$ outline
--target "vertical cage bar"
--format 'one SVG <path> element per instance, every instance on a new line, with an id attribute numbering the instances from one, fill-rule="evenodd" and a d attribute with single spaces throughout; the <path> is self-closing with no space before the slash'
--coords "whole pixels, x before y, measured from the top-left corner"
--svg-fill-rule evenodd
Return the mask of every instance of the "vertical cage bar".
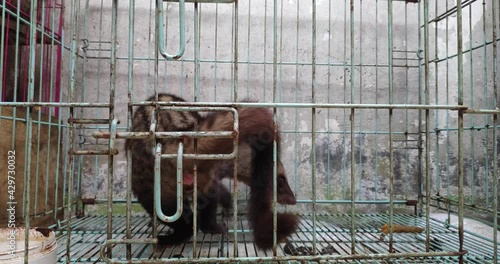
<path id="1" fill-rule="evenodd" d="M 404 198 L 409 200 L 409 192 L 408 190 L 409 186 L 409 182 L 412 182 L 408 179 L 409 157 L 408 134 L 406 134 L 405 139 L 405 163 L 403 175 L 403 179 L 406 184 L 404 186 L 404 194 L 405 192 Z M 409 52 L 408 47 L 408 7 L 408 2 L 405 5 L 405 62 L 406 66 L 408 66 L 408 61 L 409 63 L 408 56 Z M 405 68 L 405 87 L 406 91 L 405 96 L 405 103 L 408 104 L 409 102 L 409 67 L 406 67 Z M 409 111 L 407 108 L 405 111 L 405 131 L 409 133 L 409 127 L 408 123 L 409 117 Z"/>
<path id="2" fill-rule="evenodd" d="M 294 189 L 294 193 L 297 193 L 298 183 L 298 169 L 299 143 L 298 139 L 299 139 L 298 133 L 299 129 L 299 117 L 298 108 L 295 108 L 294 133 Z M 299 66 L 298 62 L 299 46 L 299 39 L 300 25 L 299 21 L 300 7 L 300 0 L 297 0 L 296 11 L 296 23 L 295 54 L 295 87 L 299 88 Z M 299 101 L 299 89 L 295 89 L 295 102 L 298 103 Z"/>
<path id="3" fill-rule="evenodd" d="M 233 54 L 234 58 L 233 65 L 233 95 L 234 101 L 238 101 L 238 71 L 239 67 L 238 60 L 238 44 L 239 40 L 238 35 L 239 37 L 238 28 L 239 23 L 238 6 L 238 0 L 235 0 L 233 5 L 234 7 L 233 11 L 234 13 L 234 20 L 235 20 L 233 24 L 234 25 L 234 29 L 233 50 L 234 48 Z"/>
<path id="4" fill-rule="evenodd" d="M 426 228 L 426 251 L 429 252 L 430 250 L 430 133 L 429 128 L 430 114 L 428 108 L 425 111 L 425 199 L 426 197 L 425 206 L 426 210 L 425 214 Z M 425 79 L 424 92 L 425 104 L 429 105 L 429 96 L 430 76 L 429 78 L 430 71 L 429 66 L 430 68 L 429 57 L 430 59 L 429 34 L 429 23 L 428 19 L 429 11 L 429 0 L 424 0 L 424 45 L 425 67 L 424 71 Z"/>
<path id="5" fill-rule="evenodd" d="M 263 61 L 266 61 L 267 59 L 267 14 L 268 0 L 265 0 L 264 9 L 264 23 L 263 38 L 264 42 Z M 263 99 L 261 100 L 265 101 L 266 100 L 267 80 L 267 76 L 266 72 L 267 67 L 267 63 L 264 63 L 263 68 Z"/>
<path id="6" fill-rule="evenodd" d="M 328 88 L 327 103 L 331 103 L 331 68 L 332 68 L 330 64 L 332 56 L 331 54 L 332 30 L 331 26 L 332 22 L 332 3 L 333 2 L 329 1 L 328 8 L 328 64 L 327 85 Z M 327 159 L 327 199 L 333 200 L 333 197 L 331 193 L 331 150 L 332 149 L 328 148 Z M 330 146 L 331 142 L 330 122 L 331 114 L 331 109 L 327 109 L 327 145 Z"/>
<path id="7" fill-rule="evenodd" d="M 436 20 L 434 23 L 434 48 L 435 52 L 434 61 L 435 72 L 434 70 L 435 88 L 435 104 L 438 105 L 439 103 L 439 57 L 438 34 L 438 26 L 439 21 Z M 436 157 L 440 157 L 439 156 L 440 150 L 439 137 L 440 133 L 439 120 L 439 110 L 434 110 L 435 119 L 436 139 L 435 147 Z M 436 183 L 436 188 L 438 195 L 440 194 L 441 182 L 440 172 L 439 165 L 439 158 L 436 158 L 434 165 L 436 169 L 435 171 Z M 435 17 L 438 17 L 438 2 L 435 2 Z"/>
<path id="8" fill-rule="evenodd" d="M 493 132 L 493 179 L 493 202 L 492 200 L 493 213 L 493 262 L 498 264 L 498 227 L 499 229 L 498 220 L 498 205 L 499 193 L 498 195 L 499 181 L 498 163 L 499 161 L 498 154 L 499 150 L 498 147 L 500 143 L 499 138 L 498 132 L 499 126 L 498 119 L 498 115 L 495 114 L 493 117 L 493 123 L 494 127 Z M 499 107 L 498 103 L 500 99 L 499 100 L 498 93 L 498 82 L 497 77 L 498 63 L 497 58 L 498 60 L 497 47 L 498 43 L 497 34 L 497 17 L 498 1 L 492 0 L 492 21 L 493 51 L 493 74 L 492 78 L 493 82 L 494 102 L 494 107 L 497 108 Z M 500 20 L 500 16 L 498 19 Z M 486 181 L 488 182 L 488 178 Z"/>
<path id="9" fill-rule="evenodd" d="M 358 198 L 361 200 L 363 196 L 362 185 L 363 182 L 362 177 L 363 173 L 362 150 L 363 152 L 362 146 L 363 146 L 362 142 L 363 128 L 362 124 L 363 120 L 363 111 L 359 111 L 358 135 L 359 135 L 358 141 L 359 143 L 359 166 L 358 171 L 359 171 L 358 175 L 359 179 L 358 184 Z M 360 13 L 359 21 L 360 27 L 359 32 L 360 30 L 359 37 L 359 72 L 363 72 L 363 36 L 362 32 L 363 18 L 362 13 L 363 15 L 363 1 L 359 0 L 359 15 Z M 363 104 L 363 74 L 359 74 L 359 101 L 356 103 Z"/>
<path id="10" fill-rule="evenodd" d="M 493 209 L 493 262 L 498 264 L 498 227 L 499 229 L 498 222 L 498 192 L 499 184 L 498 161 L 498 145 L 500 144 L 497 132 L 499 124 L 498 121 L 498 115 L 494 115 L 493 118 L 494 129 L 493 130 L 493 137 L 495 140 L 493 143 L 493 162 L 494 160 L 493 169 L 493 186 L 494 184 L 493 193 L 493 201 L 492 203 Z M 495 87 L 496 89 L 496 84 Z"/>
<path id="11" fill-rule="evenodd" d="M 238 202 L 237 204 L 238 196 L 238 183 L 237 185 L 238 177 L 238 154 L 234 158 L 233 167 L 234 173 L 233 190 L 233 238 L 234 242 L 233 253 L 234 257 L 239 257 L 238 248 Z M 234 101 L 238 101 L 238 68 L 239 70 L 238 52 L 239 38 L 238 40 L 239 10 L 239 1 L 235 0 L 234 5 L 234 14 L 235 18 L 234 27 L 234 39 L 233 46 L 234 44 L 233 79 L 234 82 L 233 87 L 233 95 Z M 235 143 L 236 152 L 238 147 L 239 141 L 239 137 L 237 137 Z M 237 116 L 232 116 L 235 118 Z"/>
<path id="12" fill-rule="evenodd" d="M 378 66 L 379 58 L 378 46 L 379 44 L 378 37 L 375 40 L 375 95 L 376 93 L 375 100 L 375 104 L 378 104 L 378 94 L 379 86 L 378 88 L 379 80 L 379 64 Z M 374 190 L 375 188 L 374 195 L 374 200 L 378 200 L 378 169 L 379 163 L 378 150 L 375 150 L 375 161 Z M 375 109 L 375 131 L 377 131 L 375 135 L 375 146 L 378 146 L 378 142 L 379 136 L 378 132 L 379 130 L 379 120 L 378 109 Z M 378 20 L 379 4 L 379 0 L 376 0 L 375 15 L 375 24 L 378 25 Z M 378 26 L 375 26 L 375 35 L 378 36 Z"/>
<path id="13" fill-rule="evenodd" d="M 273 256 L 277 256 L 277 162 L 276 160 L 277 156 L 277 148 L 276 135 L 274 135 L 273 142 Z M 272 99 L 275 104 L 276 101 L 277 85 L 277 81 L 278 45 L 277 39 L 278 29 L 277 25 L 278 21 L 278 1 L 274 0 L 273 5 L 273 90 Z M 277 108 L 273 107 L 273 120 L 276 125 L 276 109 Z"/>
<path id="14" fill-rule="evenodd" d="M 103 13 L 105 12 L 100 12 L 99 17 L 99 28 L 98 33 L 99 31 L 98 44 L 98 51 L 97 72 L 98 70 L 97 79 L 97 99 L 100 103 L 101 99 L 100 93 L 101 85 L 101 74 L 102 56 L 101 58 L 102 50 L 102 37 L 103 17 Z M 98 181 L 99 177 L 97 168 L 98 168 L 99 157 L 95 155 L 94 160 L 94 190 L 97 194 L 98 190 Z M 94 114 L 99 117 L 100 117 L 100 111 L 96 109 L 94 109 Z M 104 0 L 100 0 L 100 10 L 103 10 L 103 4 Z M 97 151 L 97 147 L 96 145 L 96 149 Z M 86 0 L 89 1 L 91 0 Z"/>
<path id="15" fill-rule="evenodd" d="M 462 252 L 464 243 L 464 184 L 463 151 L 463 129 L 464 121 L 463 110 L 459 110 L 458 121 L 458 191 L 458 221 L 459 251 Z M 458 80 L 458 104 L 463 106 L 463 58 L 462 13 L 462 0 L 457 0 L 456 4 L 457 6 L 457 46 Z M 459 255 L 459 263 L 462 264 L 464 260 L 463 255 Z"/>
<path id="16" fill-rule="evenodd" d="M 356 235 L 355 230 L 356 225 L 355 216 L 355 194 L 354 196 L 355 190 L 355 157 L 354 134 L 354 126 L 355 114 L 355 110 L 356 109 L 352 108 L 350 114 L 350 129 L 351 149 L 351 153 L 350 157 L 351 165 L 351 184 L 350 188 L 351 194 L 351 208 L 350 212 L 351 216 L 351 224 L 350 228 L 351 236 L 351 254 L 356 254 L 355 246 L 355 239 Z"/>
<path id="17" fill-rule="evenodd" d="M 114 121 L 114 110 L 115 92 L 117 73 L 116 74 L 117 60 L 117 30 L 118 0 L 112 0 L 111 21 L 111 49 L 110 72 L 110 83 L 109 106 L 109 123 L 110 121 L 109 129 L 112 134 L 110 140 L 110 146 L 108 158 L 108 177 L 107 182 L 108 186 L 108 193 L 107 224 L 107 239 L 112 239 L 112 233 L 113 203 L 113 194 L 114 160 L 114 156 L 111 152 L 111 148 L 114 144 L 113 140 L 116 136 L 116 128 L 113 123 Z M 108 247 L 108 253 L 111 258 L 111 247 Z"/>
<path id="18" fill-rule="evenodd" d="M 351 224 L 350 228 L 351 234 L 351 253 L 354 254 L 356 253 L 355 246 L 355 225 L 356 227 L 355 218 L 355 147 L 354 128 L 355 112 L 353 107 L 350 114 L 350 125 L 351 155 L 351 184 L 350 188 L 351 200 Z M 354 104 L 354 0 L 350 0 L 350 102 Z"/>
<path id="19" fill-rule="evenodd" d="M 422 128 L 421 130 L 422 122 L 422 110 L 418 110 L 418 164 L 417 168 L 418 172 L 417 174 L 418 188 L 418 202 L 419 206 L 418 210 L 418 214 L 420 217 L 423 213 L 423 195 L 422 191 L 423 187 L 422 170 L 422 155 L 423 157 L 422 148 Z M 421 62 L 424 58 L 421 57 L 422 52 L 426 52 L 422 48 L 422 30 L 418 30 L 418 52 L 417 54 L 419 59 L 418 70 L 418 103 L 422 105 L 422 62 Z M 419 28 L 422 24 L 422 4 L 418 4 L 418 22 Z M 425 31 L 426 24 L 425 13 L 424 16 L 424 23 L 423 21 L 424 31 Z M 423 2 L 424 8 L 426 4 L 424 0 Z"/>
<path id="20" fill-rule="evenodd" d="M 4 75 L 5 65 L 4 65 L 6 49 L 5 51 L 6 46 L 6 36 L 8 40 L 8 32 L 7 27 L 4 26 L 0 31 L 0 98 L 3 102 L 4 100 Z M 2 25 L 6 25 L 6 9 L 2 7 L 1 14 L 1 21 Z M 6 7 L 6 0 L 2 0 L 2 5 Z M 0 116 L 2 113 L 2 107 L 0 107 Z M 6 33 L 7 30 L 7 35 Z"/>
<path id="21" fill-rule="evenodd" d="M 348 71 L 347 64 L 347 35 L 347 10 L 349 6 L 353 5 L 352 0 L 349 0 L 349 5 L 347 0 L 344 0 L 344 15 L 343 19 L 344 23 L 343 26 L 343 37 L 344 35 L 343 47 L 343 103 L 346 103 L 347 99 L 347 69 Z M 347 167 L 347 157 L 343 157 L 342 160 L 342 199 L 345 200 L 347 199 Z M 347 132 L 346 125 L 343 129 L 342 140 L 342 145 L 345 151 Z M 343 118 L 342 122 L 345 124 L 347 121 L 346 114 L 347 116 L 347 109 L 343 109 Z"/>
<path id="22" fill-rule="evenodd" d="M 78 156 L 77 166 L 76 171 L 77 171 L 76 180 L 76 191 L 75 189 L 76 203 L 75 210 L 76 214 L 81 214 L 82 210 L 81 193 L 80 189 L 81 183 L 81 175 L 83 159 L 83 156 Z M 80 95 L 81 101 L 85 101 L 86 89 L 86 80 L 84 72 L 81 76 L 81 83 L 82 81 Z M 81 138 L 84 137 L 84 131 L 80 126 L 77 131 L 78 131 L 79 143 L 79 149 L 83 148 L 83 144 L 80 141 Z M 84 14 L 83 22 L 84 26 L 83 33 L 85 35 L 82 37 L 86 39 L 86 30 L 85 25 L 87 18 L 85 11 L 88 11 L 84 9 Z M 84 109 L 80 108 L 78 112 L 81 118 L 84 114 Z M 82 71 L 86 70 L 85 65 L 87 64 L 84 62 L 82 62 Z M 81 4 L 79 7 L 81 11 Z"/>
<path id="23" fill-rule="evenodd" d="M 483 0 L 482 4 L 483 8 L 482 10 L 483 38 L 483 72 L 483 93 L 484 93 L 483 97 L 485 101 L 488 97 L 488 65 L 487 61 L 488 59 L 488 55 L 486 25 L 487 25 L 486 20 L 487 17 L 486 12 L 486 0 Z M 489 159 L 488 155 L 485 155 L 484 159 L 485 167 L 485 178 L 484 182 L 485 194 L 485 206 L 487 207 L 490 201 L 489 184 L 489 172 L 490 168 Z M 485 142 L 489 142 L 489 133 L 488 129 L 485 129 L 484 134 Z M 483 153 L 487 153 L 488 149 L 488 145 L 483 143 Z M 488 115 L 484 115 L 484 124 L 487 124 L 489 119 Z M 496 1 L 492 0 L 492 6 L 494 7 Z M 492 23 L 496 23 L 495 19 L 493 19 Z M 487 103 L 485 106 L 487 107 Z"/>
<path id="24" fill-rule="evenodd" d="M 39 176 L 40 154 L 40 145 L 41 117 L 42 111 L 45 109 L 41 108 L 38 111 L 37 127 L 37 131 L 36 148 L 37 146 L 36 154 L 36 158 L 35 165 L 36 163 L 35 180 L 35 191 L 33 209 L 33 215 L 36 216 L 37 214 L 38 201 L 39 189 Z M 45 1 L 41 1 L 41 23 L 40 23 L 42 31 L 40 34 L 41 39 L 39 56 L 40 60 L 40 67 L 38 89 L 39 98 L 38 99 L 39 102 L 43 101 L 43 95 L 42 91 L 43 83 L 43 69 L 47 66 L 43 64 L 44 52 L 44 43 L 43 39 L 46 37 L 44 36 L 45 30 L 45 12 L 42 11 L 45 10 Z M 33 61 L 28 64 L 30 70 L 34 70 L 36 62 L 35 54 L 33 54 Z M 34 88 L 35 90 L 34 83 L 32 88 L 29 88 L 34 97 Z M 35 75 L 33 72 L 33 78 L 28 81 L 35 83 Z M 46 190 L 48 187 L 46 184 Z"/>
<path id="25" fill-rule="evenodd" d="M 134 69 L 133 65 L 134 61 L 134 46 L 135 4 L 135 0 L 129 0 L 129 35 L 128 42 L 129 40 L 128 51 L 128 88 L 127 95 L 128 99 L 127 112 L 127 131 L 131 131 L 132 127 L 133 117 L 133 108 L 131 104 L 133 100 L 133 91 L 134 87 L 133 82 Z M 131 149 L 126 149 L 127 169 L 127 177 L 126 182 L 127 189 L 126 200 L 126 238 L 129 239 L 132 237 L 131 230 L 131 225 L 132 221 L 131 217 L 132 211 L 131 207 L 132 191 L 132 153 Z M 132 258 L 131 245 L 127 243 L 126 250 L 126 257 L 128 261 Z"/>
<path id="26" fill-rule="evenodd" d="M 389 230 L 389 252 L 393 252 L 393 230 L 394 198 L 394 166 L 393 161 L 394 157 L 393 142 L 393 110 L 389 108 L 389 174 Z M 389 64 L 388 73 L 389 99 L 389 104 L 393 104 L 393 4 L 392 0 L 387 0 L 388 8 L 388 66 Z"/>
<path id="27" fill-rule="evenodd" d="M 31 215 L 30 217 L 31 191 L 31 165 L 32 133 L 32 114 L 33 108 L 30 107 L 26 109 L 26 145 L 25 158 L 26 162 L 25 165 L 24 188 L 26 193 L 24 222 L 25 220 L 25 249 L 29 249 L 29 234 Z M 36 12 L 38 4 L 38 0 L 31 0 L 30 21 L 29 29 L 30 27 L 29 38 L 30 36 L 29 45 L 29 81 L 28 86 L 29 92 L 27 100 L 29 102 L 33 102 L 34 98 L 35 65 L 36 60 L 35 57 L 36 38 L 37 34 L 36 30 L 37 18 Z M 29 250 L 25 250 L 24 255 L 24 263 L 28 263 Z M 20 8 L 18 5 L 18 11 Z M 36 203 L 36 197 L 35 199 L 35 205 Z M 35 210 L 34 214 L 36 214 Z"/>
<path id="28" fill-rule="evenodd" d="M 78 53 L 77 47 L 79 30 L 78 23 L 78 18 L 79 14 L 78 9 L 80 5 L 80 0 L 72 1 L 71 22 L 71 30 L 72 34 L 70 54 L 69 90 L 69 102 L 75 102 L 75 74 L 76 76 L 75 68 L 76 60 Z M 67 227 L 66 250 L 66 262 L 70 264 L 71 256 L 70 254 L 71 250 L 71 239 L 72 207 L 73 183 L 74 155 L 70 153 L 68 161 L 69 166 L 68 170 L 69 174 L 69 178 L 66 183 L 68 187 L 67 194 L 67 201 L 68 209 L 67 207 L 68 216 Z M 69 123 L 69 134 L 68 141 L 70 151 L 72 151 L 74 147 L 74 131 L 75 129 L 73 121 Z M 69 118 L 74 118 L 74 107 L 69 107 Z M 108 250 L 110 250 L 109 246 Z"/>
<path id="29" fill-rule="evenodd" d="M 200 22 L 200 17 L 201 7 L 199 3 L 195 1 L 194 6 L 194 100 L 195 102 L 199 100 L 200 88 Z M 198 217 L 198 199 L 197 162 L 195 159 L 193 170 L 193 210 L 192 208 L 193 216 L 193 222 L 192 257 L 197 258 L 196 250 L 197 246 Z M 194 138 L 194 153 L 197 153 L 197 138 Z M 198 129 L 198 122 L 195 121 L 195 131 L 199 130 Z"/>
<path id="30" fill-rule="evenodd" d="M 312 114 L 311 118 L 312 126 L 311 140 L 312 146 L 311 174 L 312 182 L 312 192 L 313 224 L 313 255 L 315 255 L 317 250 L 316 246 L 317 242 L 316 234 L 317 230 L 316 215 L 316 211 L 317 207 L 316 202 L 316 152 L 316 108 L 312 107 Z M 312 0 L 312 88 L 311 96 L 312 98 L 312 104 L 316 103 L 316 44 L 316 35 L 317 31 L 316 16 L 316 0 Z"/>
<path id="31" fill-rule="evenodd" d="M 472 7 L 472 3 L 469 7 L 469 29 L 468 27 L 469 35 L 469 48 L 468 52 L 470 53 L 469 58 L 469 70 L 470 90 L 470 103 L 469 107 L 474 109 L 474 76 L 473 71 L 474 67 L 473 60 L 473 39 L 472 35 L 473 30 L 472 23 L 472 14 L 473 12 Z M 469 160 L 475 160 L 475 143 L 473 130 L 469 132 L 470 140 L 470 155 Z M 472 184 L 471 185 L 471 198 L 470 203 L 474 205 L 475 204 L 476 188 L 476 184 Z M 475 183 L 475 169 L 474 162 L 470 162 L 471 182 Z M 470 123 L 469 127 L 474 127 L 474 122 L 475 118 L 470 118 Z"/>
<path id="32" fill-rule="evenodd" d="M 47 75 L 49 80 L 48 79 L 49 87 L 49 94 L 48 101 L 53 101 L 52 98 L 56 98 L 56 96 L 52 94 L 55 93 L 54 88 L 54 57 L 51 52 L 51 59 L 46 62 L 50 64 L 50 70 Z M 50 107 L 48 112 L 49 114 L 49 122 L 47 135 L 51 135 L 52 131 L 53 121 L 52 122 L 54 108 Z M 56 0 L 54 0 L 53 5 L 51 9 L 51 28 L 55 30 L 55 23 L 56 19 L 54 19 L 55 15 L 55 10 Z M 45 174 L 49 175 L 50 162 L 52 161 L 49 155 L 47 155 L 46 165 L 45 163 L 46 169 Z M 46 188 L 44 207 L 46 211 L 48 207 L 48 200 L 49 188 Z M 55 44 L 55 32 L 56 31 L 52 30 L 51 35 L 51 49 Z M 47 149 L 47 153 L 51 153 L 52 143 L 51 145 L 51 140 L 48 140 Z M 55 183 L 56 187 L 54 190 L 54 196 L 57 197 L 58 187 L 57 175 Z M 53 211 L 56 212 L 57 210 L 57 198 L 54 201 Z M 49 177 L 46 177 L 45 185 L 49 187 Z M 60 144 L 56 144 L 56 151 L 60 151 Z M 56 162 L 56 167 L 59 165 L 59 160 L 57 157 Z M 59 73 L 55 78 L 60 78 Z M 56 174 L 57 174 L 58 169 L 56 168 Z M 62 17 L 62 13 L 58 15 Z M 56 49 L 60 49 L 59 45 Z M 59 101 L 54 99 L 55 102 Z M 56 116 L 60 116 L 57 113 Z M 56 63 L 59 65 L 59 62 Z M 57 51 L 56 54 L 57 57 Z M 56 220 L 56 218 L 53 219 Z"/>
<path id="33" fill-rule="evenodd" d="M 446 28 L 445 32 L 447 37 L 445 38 L 446 46 L 446 104 L 449 104 L 449 91 L 450 93 L 449 78 L 450 65 L 448 53 L 449 55 L 449 18 L 446 18 Z M 450 151 L 451 153 L 450 146 L 451 146 L 450 137 L 447 137 L 446 148 L 446 189 L 446 194 L 448 199 L 452 198 L 451 197 L 450 186 L 451 186 L 450 159 Z M 448 136 L 450 132 L 450 111 L 446 109 L 446 130 Z M 448 206 L 447 211 L 448 215 L 446 220 L 446 224 L 449 225 L 450 223 L 450 206 Z M 449 10 L 449 4 L 446 0 L 446 10 Z"/>

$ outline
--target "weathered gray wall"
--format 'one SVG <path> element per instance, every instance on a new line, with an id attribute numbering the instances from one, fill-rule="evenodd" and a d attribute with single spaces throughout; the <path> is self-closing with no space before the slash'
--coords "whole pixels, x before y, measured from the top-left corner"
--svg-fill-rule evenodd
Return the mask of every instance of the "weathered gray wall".
<path id="1" fill-rule="evenodd" d="M 354 46 L 351 50 L 350 37 L 349 1 L 317 1 L 316 64 L 315 96 L 318 103 L 389 103 L 388 49 L 395 50 L 392 103 L 413 104 L 424 103 L 424 67 L 419 68 L 417 51 L 425 47 L 419 38 L 419 5 L 394 1 L 393 16 L 393 46 L 388 48 L 387 1 L 355 1 L 353 26 Z M 281 128 L 284 134 L 283 157 L 289 176 L 299 199 L 310 199 L 312 188 L 316 189 L 318 199 L 350 200 L 350 166 L 351 144 L 355 144 L 356 198 L 364 200 L 386 199 L 389 192 L 389 177 L 388 110 L 360 110 L 354 117 L 355 140 L 351 143 L 350 134 L 349 110 L 318 110 L 316 126 L 318 133 L 315 143 L 317 151 L 316 186 L 311 186 L 311 109 L 284 109 L 279 111 Z M 309 103 L 312 98 L 312 8 L 309 1 L 279 1 L 277 26 L 278 36 L 277 101 L 290 103 Z M 247 97 L 268 102 L 272 101 L 273 75 L 273 2 L 241 1 L 238 11 L 239 61 L 238 88 L 239 98 Z M 232 44 L 233 20 L 232 5 L 201 4 L 201 15 L 199 91 L 199 101 L 228 101 L 232 99 Z M 87 60 L 79 60 L 76 85 L 80 100 L 95 102 L 109 101 L 111 1 L 104 1 L 103 7 L 97 2 L 91 2 L 88 11 L 82 2 L 78 37 L 92 41 L 86 51 Z M 395 199 L 417 199 L 419 169 L 418 150 L 419 113 L 415 110 L 395 110 L 393 114 L 395 187 Z M 448 175 L 452 194 L 457 195 L 457 112 L 443 111 L 430 111 L 431 147 L 430 152 L 432 187 L 446 194 Z M 135 9 L 133 78 L 134 100 L 142 100 L 152 94 L 154 82 L 154 4 L 149 1 L 137 1 Z M 467 196 L 473 192 L 484 198 L 487 182 L 491 193 L 493 140 L 491 129 L 464 133 Z M 186 44 L 185 61 L 159 62 L 159 91 L 172 92 L 192 101 L 195 89 L 193 4 L 186 4 Z M 480 48 L 464 55 L 464 102 L 476 108 L 493 108 L 492 48 L 489 44 L 486 49 Z M 116 88 L 116 114 L 124 129 L 127 119 L 128 61 L 129 51 L 128 2 L 120 1 L 118 11 L 118 58 Z M 457 104 L 457 59 L 452 57 L 429 67 L 429 91 L 431 104 Z M 487 1 L 483 14 L 483 5 L 478 2 L 463 10 L 464 50 L 491 40 L 491 2 Z M 430 26 L 430 60 L 437 58 L 443 59 L 456 53 L 456 20 L 454 16 Z M 85 197 L 106 198 L 107 158 L 84 158 L 82 165 L 82 191 Z M 165 2 L 167 28 L 167 50 L 173 52 L 178 48 L 177 23 L 178 4 Z M 119 141 L 120 154 L 115 160 L 115 198 L 125 198 L 126 163 L 124 159 L 123 142 Z M 492 117 L 466 116 L 465 127 L 492 125 Z M 82 115 L 107 117 L 107 112 L 91 110 Z M 351 94 L 350 71 L 351 52 L 355 55 Z M 91 131 L 85 131 L 87 144 L 102 143 L 90 138 Z M 327 205 L 321 210 L 338 211 L 344 207 Z M 437 14 L 446 11 L 446 1 L 440 1 Z M 387 207 L 368 206 L 363 209 L 385 211 Z M 428 17 L 435 17 L 435 6 L 432 2 Z M 449 9 L 455 1 L 448 1 Z M 483 26 L 487 32 L 483 39 Z"/>

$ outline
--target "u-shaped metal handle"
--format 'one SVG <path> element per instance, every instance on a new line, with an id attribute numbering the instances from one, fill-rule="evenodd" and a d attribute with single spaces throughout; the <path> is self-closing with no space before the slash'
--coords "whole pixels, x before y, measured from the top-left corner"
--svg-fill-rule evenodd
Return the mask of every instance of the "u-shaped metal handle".
<path id="1" fill-rule="evenodd" d="M 177 208 L 175 214 L 172 216 L 167 216 L 163 213 L 162 209 L 161 194 L 161 163 L 162 147 L 161 142 L 157 144 L 155 152 L 155 165 L 154 186 L 155 203 L 156 207 L 155 209 L 157 216 L 161 221 L 166 222 L 173 222 L 179 219 L 182 214 L 183 208 L 183 156 L 183 143 L 182 140 L 179 144 L 177 156 Z"/>
<path id="2" fill-rule="evenodd" d="M 184 53 L 185 49 L 185 0 L 179 0 L 179 48 L 176 54 L 172 55 L 168 54 L 165 49 L 165 40 L 164 31 L 160 30 L 163 24 L 163 0 L 156 0 L 156 15 L 157 19 L 156 28 L 157 43 L 159 52 L 165 59 L 170 60 L 176 60 L 182 57 Z"/>

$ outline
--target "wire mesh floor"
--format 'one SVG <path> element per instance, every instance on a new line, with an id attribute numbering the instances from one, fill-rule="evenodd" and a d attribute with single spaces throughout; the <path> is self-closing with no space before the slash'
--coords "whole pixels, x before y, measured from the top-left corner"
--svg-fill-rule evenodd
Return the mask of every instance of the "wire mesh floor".
<path id="1" fill-rule="evenodd" d="M 102 216 L 88 216 L 72 220 L 71 245 L 71 262 L 87 263 L 104 263 L 100 258 L 99 250 L 106 239 L 107 218 Z M 351 236 L 349 230 L 351 218 L 346 214 L 326 215 L 317 215 L 317 249 L 319 254 L 344 255 L 350 254 Z M 356 215 L 356 245 L 357 253 L 364 254 L 388 253 L 388 236 L 381 240 L 381 227 L 389 222 L 389 215 L 382 214 Z M 233 257 L 233 234 L 225 235 L 206 235 L 200 232 L 197 236 L 197 246 L 196 255 L 201 258 Z M 154 250 L 153 245 L 143 244 L 132 244 L 132 258 L 149 259 L 157 257 L 164 258 L 180 258 L 189 257 L 192 253 L 192 241 L 182 245 Z M 291 238 L 291 242 L 295 251 L 291 253 L 284 243 L 279 245 L 278 252 L 279 256 L 307 254 L 312 246 L 312 235 L 313 225 L 311 215 L 302 215 L 300 228 Z M 431 238 L 430 251 L 458 251 L 458 234 L 456 228 L 446 228 L 442 222 L 431 219 Z M 493 243 L 485 239 L 466 233 L 464 247 L 468 252 L 465 257 L 465 263 L 492 263 Z M 239 220 L 238 249 L 240 257 L 267 257 L 272 256 L 272 251 L 263 251 L 255 248 L 246 220 Z M 396 253 L 425 252 L 425 232 L 420 234 L 394 234 L 394 248 Z M 349 261 L 333 261 L 328 263 L 458 263 L 458 258 L 452 257 L 425 257 L 425 258 Z M 132 238 L 151 238 L 152 229 L 150 217 L 145 216 L 133 216 L 132 221 Z M 394 223 L 398 224 L 425 227 L 425 218 L 402 214 L 394 215 Z M 113 220 L 113 238 L 125 238 L 126 226 L 126 217 L 117 215 Z M 58 240 L 58 260 L 62 262 L 66 260 L 66 244 L 67 238 L 63 230 Z M 117 244 L 113 249 L 113 258 L 126 259 L 126 246 Z M 159 230 L 162 234 L 168 231 L 168 227 L 160 226 Z M 230 219 L 225 221 L 227 226 L 232 227 L 233 223 Z"/>

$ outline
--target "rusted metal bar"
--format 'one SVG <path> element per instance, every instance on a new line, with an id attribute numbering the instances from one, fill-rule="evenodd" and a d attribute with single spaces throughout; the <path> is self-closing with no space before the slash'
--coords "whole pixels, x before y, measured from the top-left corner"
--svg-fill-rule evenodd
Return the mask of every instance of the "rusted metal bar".
<path id="1" fill-rule="evenodd" d="M 68 152 L 69 155 L 116 155 L 120 152 L 118 150 L 114 148 L 112 149 L 106 150 L 108 149 L 102 150 L 74 150 L 71 148 Z"/>
<path id="2" fill-rule="evenodd" d="M 461 256 L 468 253 L 466 250 L 459 252 L 450 251 L 438 252 L 406 253 L 369 254 L 339 255 L 327 255 L 305 256 L 286 256 L 264 257 L 257 257 L 233 258 L 229 257 L 215 258 L 209 258 L 189 259 L 188 263 L 232 263 L 236 262 L 240 263 L 245 262 L 253 263 L 258 262 L 281 261 L 325 261 L 352 260 L 375 259 L 391 259 L 417 257 L 421 258 L 430 257 L 453 256 Z M 102 259 L 107 263 L 126 263 L 130 264 L 141 263 L 186 263 L 186 259 L 161 259 L 139 260 L 127 260 L 129 261 L 114 260 L 107 258 L 105 250 L 108 246 L 120 244 L 153 244 L 157 243 L 157 239 L 109 239 L 101 247 L 100 254 Z"/>
<path id="3" fill-rule="evenodd" d="M 93 119 L 75 118 L 70 118 L 66 121 L 69 123 L 80 124 L 109 124 L 109 119 Z M 120 124 L 120 121 L 118 121 L 117 124 Z"/>
<path id="4" fill-rule="evenodd" d="M 431 196 L 430 199 L 435 201 L 453 205 L 458 206 L 458 201 L 454 200 L 439 196 Z M 467 208 L 482 211 L 488 213 L 494 213 L 494 211 L 496 210 L 487 208 L 477 205 L 464 203 L 464 208 Z"/>
<path id="5" fill-rule="evenodd" d="M 233 150 L 233 153 L 229 154 L 184 154 L 181 156 L 185 159 L 202 160 L 219 160 L 232 159 L 236 157 L 237 156 L 235 152 Z M 163 154 L 162 153 L 161 158 L 177 158 L 177 154 Z"/>
<path id="6" fill-rule="evenodd" d="M 496 108 L 495 110 L 491 109 L 468 109 L 463 111 L 465 115 L 466 114 L 484 114 L 488 115 L 493 114 L 500 114 L 500 109 Z"/>
<path id="7" fill-rule="evenodd" d="M 333 108 L 348 109 L 415 109 L 446 110 L 466 110 L 469 108 L 464 105 L 436 105 L 414 104 L 345 104 L 323 103 L 262 103 L 240 102 L 235 103 L 213 102 L 169 102 L 139 101 L 141 102 L 132 103 L 133 106 L 154 106 L 158 105 L 163 106 L 179 106 L 179 107 L 183 106 L 187 108 L 197 107 L 195 111 L 214 111 L 208 107 L 230 107 L 234 108 L 241 107 L 268 108 L 276 107 L 277 108 Z M 172 110 L 179 110 L 176 108 L 168 108 Z"/>
<path id="8" fill-rule="evenodd" d="M 168 132 L 153 132 L 156 138 L 160 138 L 164 139 L 171 138 L 185 138 L 183 137 L 190 138 L 233 138 L 236 132 L 218 131 L 210 132 L 202 131 L 197 132 L 189 131 L 184 131 L 180 132 L 174 131 L 170 131 Z M 152 134 L 149 132 L 117 132 L 117 139 L 143 139 L 147 138 Z M 95 138 L 109 139 L 111 133 L 107 132 L 103 132 L 99 131 L 100 132 L 94 132 L 92 136 Z"/>

